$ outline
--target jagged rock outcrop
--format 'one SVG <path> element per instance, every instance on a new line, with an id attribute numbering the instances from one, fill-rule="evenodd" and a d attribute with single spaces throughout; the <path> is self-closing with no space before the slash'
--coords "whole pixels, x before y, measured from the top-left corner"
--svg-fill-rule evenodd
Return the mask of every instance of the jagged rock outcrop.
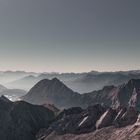
<path id="1" fill-rule="evenodd" d="M 114 110 L 110 108 L 99 118 L 101 119 L 97 120 L 96 125 L 97 130 L 98 129 L 112 125 L 112 123 L 116 115 L 116 110 Z"/>
<path id="2" fill-rule="evenodd" d="M 92 131 L 96 129 L 95 125 L 97 120 L 98 120 L 102 113 L 103 114 L 105 110 L 105 108 L 100 105 L 93 105 L 95 106 L 91 106 L 84 110 L 81 110 L 77 108 L 68 109 L 66 112 L 66 110 L 58 115 L 57 120 L 56 122 L 55 122 L 50 126 L 51 128 L 52 129 L 59 134 L 72 133 L 78 134 L 82 133 L 86 133 Z M 63 113 L 63 117 L 62 115 Z"/>
<path id="3" fill-rule="evenodd" d="M 119 86 L 114 94 L 114 101 L 118 102 L 118 106 L 127 106 L 125 107 L 131 106 L 135 107 L 139 109 L 140 109 L 140 105 L 139 101 L 140 97 L 140 79 L 133 79 L 131 80 L 127 83 L 120 86 Z"/>
<path id="4" fill-rule="evenodd" d="M 3 140 L 36 140 L 35 135 L 39 130 L 40 129 L 45 127 L 45 128 L 49 127 L 49 125 L 54 118 L 55 117 L 53 112 L 46 108 L 42 106 L 34 105 L 32 105 L 23 101 L 12 102 L 7 99 L 5 99 L 7 98 L 3 96 L 1 97 L 0 98 L 0 139 Z"/>
<path id="5" fill-rule="evenodd" d="M 47 106 L 32 105 L 24 101 L 12 102 L 5 97 L 3 95 L 0 99 L 0 138 L 3 140 L 18 140 L 69 140 L 76 139 L 80 140 L 99 139 L 99 134 L 101 135 L 100 139 L 104 139 L 103 138 L 102 134 L 106 140 L 110 137 L 114 137 L 115 138 L 120 135 L 115 133 L 122 132 L 125 134 L 130 131 L 130 133 L 135 134 L 131 131 L 135 131 L 136 135 L 140 129 L 139 113 L 134 107 L 130 107 L 126 108 L 122 106 L 116 109 L 109 108 L 105 106 L 98 104 L 90 106 L 86 109 L 82 109 L 78 107 L 74 107 L 69 109 L 65 109 L 55 116 L 55 113 L 47 108 Z M 134 125 L 129 130 L 129 126 Z M 126 138 L 123 134 L 123 138 Z M 112 140 L 116 139 L 110 138 Z"/>
<path id="6" fill-rule="evenodd" d="M 115 125 L 116 123 L 118 127 L 122 127 L 133 124 L 137 121 L 138 115 L 139 112 L 134 108 L 133 107 L 129 107 L 126 111 L 126 113 L 125 111 L 123 115 L 122 113 L 122 116 L 113 122 L 115 122 Z"/>
<path id="7" fill-rule="evenodd" d="M 117 129 L 122 129 L 127 126 L 132 125 L 133 125 L 137 122 L 139 122 L 138 117 L 139 112 L 134 108 L 132 107 L 127 108 L 123 107 L 120 107 L 116 109 L 109 108 L 98 104 L 97 105 L 91 106 L 86 109 L 82 110 L 81 110 L 77 108 L 72 108 L 60 113 L 53 123 L 52 123 L 48 129 L 41 129 L 37 135 L 38 140 L 51 140 L 52 136 L 55 138 L 55 137 L 59 138 L 62 135 L 66 135 L 66 137 L 71 134 L 72 135 L 76 134 L 77 135 L 80 137 L 83 134 L 88 135 L 87 133 L 95 132 L 100 131 L 101 128 L 105 130 L 106 131 L 108 127 L 111 127 Z M 95 137 L 91 138 L 94 139 L 94 138 Z"/>

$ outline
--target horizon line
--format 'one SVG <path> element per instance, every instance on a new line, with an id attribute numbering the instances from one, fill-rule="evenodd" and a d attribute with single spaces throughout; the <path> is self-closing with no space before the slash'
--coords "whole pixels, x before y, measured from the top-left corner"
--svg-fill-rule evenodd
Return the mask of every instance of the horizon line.
<path id="1" fill-rule="evenodd" d="M 140 69 L 136 69 L 122 70 L 106 71 L 94 70 L 87 71 L 77 72 L 75 71 L 76 72 L 72 71 L 67 72 L 69 71 L 64 72 L 56 71 L 41 71 L 43 72 L 39 71 L 41 72 L 37 71 L 39 72 L 35 71 L 21 70 L 11 70 L 7 69 L 9 70 L 0 70 L 0 72 L 20 72 L 31 73 L 35 73 L 39 74 L 40 73 L 56 73 L 60 74 L 67 73 L 76 73 L 74 74 L 79 73 L 85 73 L 96 72 L 100 73 L 113 72 L 127 72 L 136 71 L 140 71 Z"/>

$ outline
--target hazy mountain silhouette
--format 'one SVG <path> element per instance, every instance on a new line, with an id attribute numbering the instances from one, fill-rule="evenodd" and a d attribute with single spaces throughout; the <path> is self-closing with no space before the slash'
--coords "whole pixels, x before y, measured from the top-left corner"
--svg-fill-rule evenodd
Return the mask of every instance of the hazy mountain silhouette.
<path id="1" fill-rule="evenodd" d="M 19 79 L 24 77 L 30 75 L 36 76 L 40 74 L 38 73 L 32 72 L 18 71 L 0 71 L 0 82 L 1 84 L 5 84 Z M 17 88 L 19 87 L 15 87 L 13 88 Z"/>
<path id="2" fill-rule="evenodd" d="M 35 76 L 29 75 L 23 78 L 21 78 L 12 82 L 5 84 L 8 87 L 13 88 L 17 88 L 21 89 L 28 90 L 34 85 L 41 80 L 46 79 L 50 79 L 50 80 L 56 77 L 57 78 L 62 81 L 66 85 L 74 91 L 81 93 L 85 93 L 90 92 L 94 90 L 99 90 L 108 85 L 113 85 L 117 86 L 127 82 L 131 79 L 139 79 L 140 77 L 140 71 L 129 71 L 111 72 L 102 72 L 90 71 L 92 72 L 84 73 L 61 73 L 63 74 L 55 73 L 44 73 L 37 76 Z"/>
<path id="3" fill-rule="evenodd" d="M 56 105 L 56 106 L 60 108 L 63 107 L 63 108 L 65 107 L 67 108 L 73 106 L 78 106 L 79 104 L 81 95 L 78 93 L 74 92 L 66 86 L 59 80 L 56 78 L 55 78 L 51 80 L 46 79 L 42 80 L 35 85 L 23 98 L 25 100 L 31 103 L 36 104 L 52 103 Z"/>
<path id="4" fill-rule="evenodd" d="M 74 92 L 66 86 L 60 81 L 56 78 L 55 79 L 49 80 L 46 79 L 41 81 L 34 86 L 23 98 L 25 101 L 36 104 L 41 104 L 49 102 L 49 103 L 53 103 L 55 106 L 65 108 L 76 106 L 86 107 L 89 105 L 98 103 L 103 104 L 110 106 L 117 107 L 121 105 L 126 106 L 135 106 L 136 108 L 140 108 L 139 102 L 138 101 L 140 97 L 139 93 L 140 89 L 140 80 L 138 79 L 133 79 L 131 80 L 127 83 L 117 87 L 113 86 L 107 86 L 102 89 L 103 90 L 94 91 L 89 93 L 81 94 Z"/>

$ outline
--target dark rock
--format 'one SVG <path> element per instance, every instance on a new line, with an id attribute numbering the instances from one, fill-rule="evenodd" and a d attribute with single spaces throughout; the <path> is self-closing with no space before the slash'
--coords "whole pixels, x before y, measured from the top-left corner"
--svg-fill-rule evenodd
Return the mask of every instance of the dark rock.
<path id="1" fill-rule="evenodd" d="M 96 123 L 96 128 L 98 129 L 112 125 L 112 123 L 116 115 L 116 110 L 114 110 L 110 108 L 111 109 L 109 109 L 102 115 L 101 116 L 97 122 Z"/>
<path id="2" fill-rule="evenodd" d="M 58 115 L 56 119 L 57 119 L 57 120 L 69 115 L 74 114 L 79 114 L 84 110 L 79 107 L 73 107 L 71 108 L 62 110 Z"/>
<path id="3" fill-rule="evenodd" d="M 5 102 L 10 103 L 11 101 L 3 95 L 0 97 L 0 100 Z"/>
<path id="4" fill-rule="evenodd" d="M 105 111 L 106 109 L 102 106 L 98 104 L 98 105 L 91 106 L 84 110 L 83 110 L 79 108 L 73 108 L 66 110 L 59 114 L 56 120 L 50 127 L 50 128 L 58 134 L 62 134 L 71 133 L 78 134 L 90 132 L 95 130 L 96 128 L 95 126 L 96 122 L 99 118 Z"/>
<path id="5" fill-rule="evenodd" d="M 139 112 L 134 108 L 133 107 L 129 107 L 126 112 L 123 112 L 125 113 L 121 116 L 120 117 L 120 118 L 116 120 L 115 124 L 119 127 L 123 127 L 129 125 L 134 124 L 137 120 Z"/>
<path id="6" fill-rule="evenodd" d="M 48 128 L 52 120 L 54 120 L 54 113 L 48 109 L 42 106 L 32 105 L 23 101 L 13 102 L 7 102 L 7 100 L 3 99 L 0 99 L 0 139 L 3 140 L 36 140 L 35 135 L 39 130 L 40 129 L 46 127 L 44 128 Z"/>

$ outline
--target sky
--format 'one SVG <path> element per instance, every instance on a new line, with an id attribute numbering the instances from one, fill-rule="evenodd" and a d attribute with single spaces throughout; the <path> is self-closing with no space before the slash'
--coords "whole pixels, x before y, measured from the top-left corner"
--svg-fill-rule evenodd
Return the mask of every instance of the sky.
<path id="1" fill-rule="evenodd" d="M 140 0 L 0 0 L 0 70 L 22 70 L 40 72 L 81 72 L 94 70 L 103 71 L 111 71 L 140 69 L 140 7 Z"/>

